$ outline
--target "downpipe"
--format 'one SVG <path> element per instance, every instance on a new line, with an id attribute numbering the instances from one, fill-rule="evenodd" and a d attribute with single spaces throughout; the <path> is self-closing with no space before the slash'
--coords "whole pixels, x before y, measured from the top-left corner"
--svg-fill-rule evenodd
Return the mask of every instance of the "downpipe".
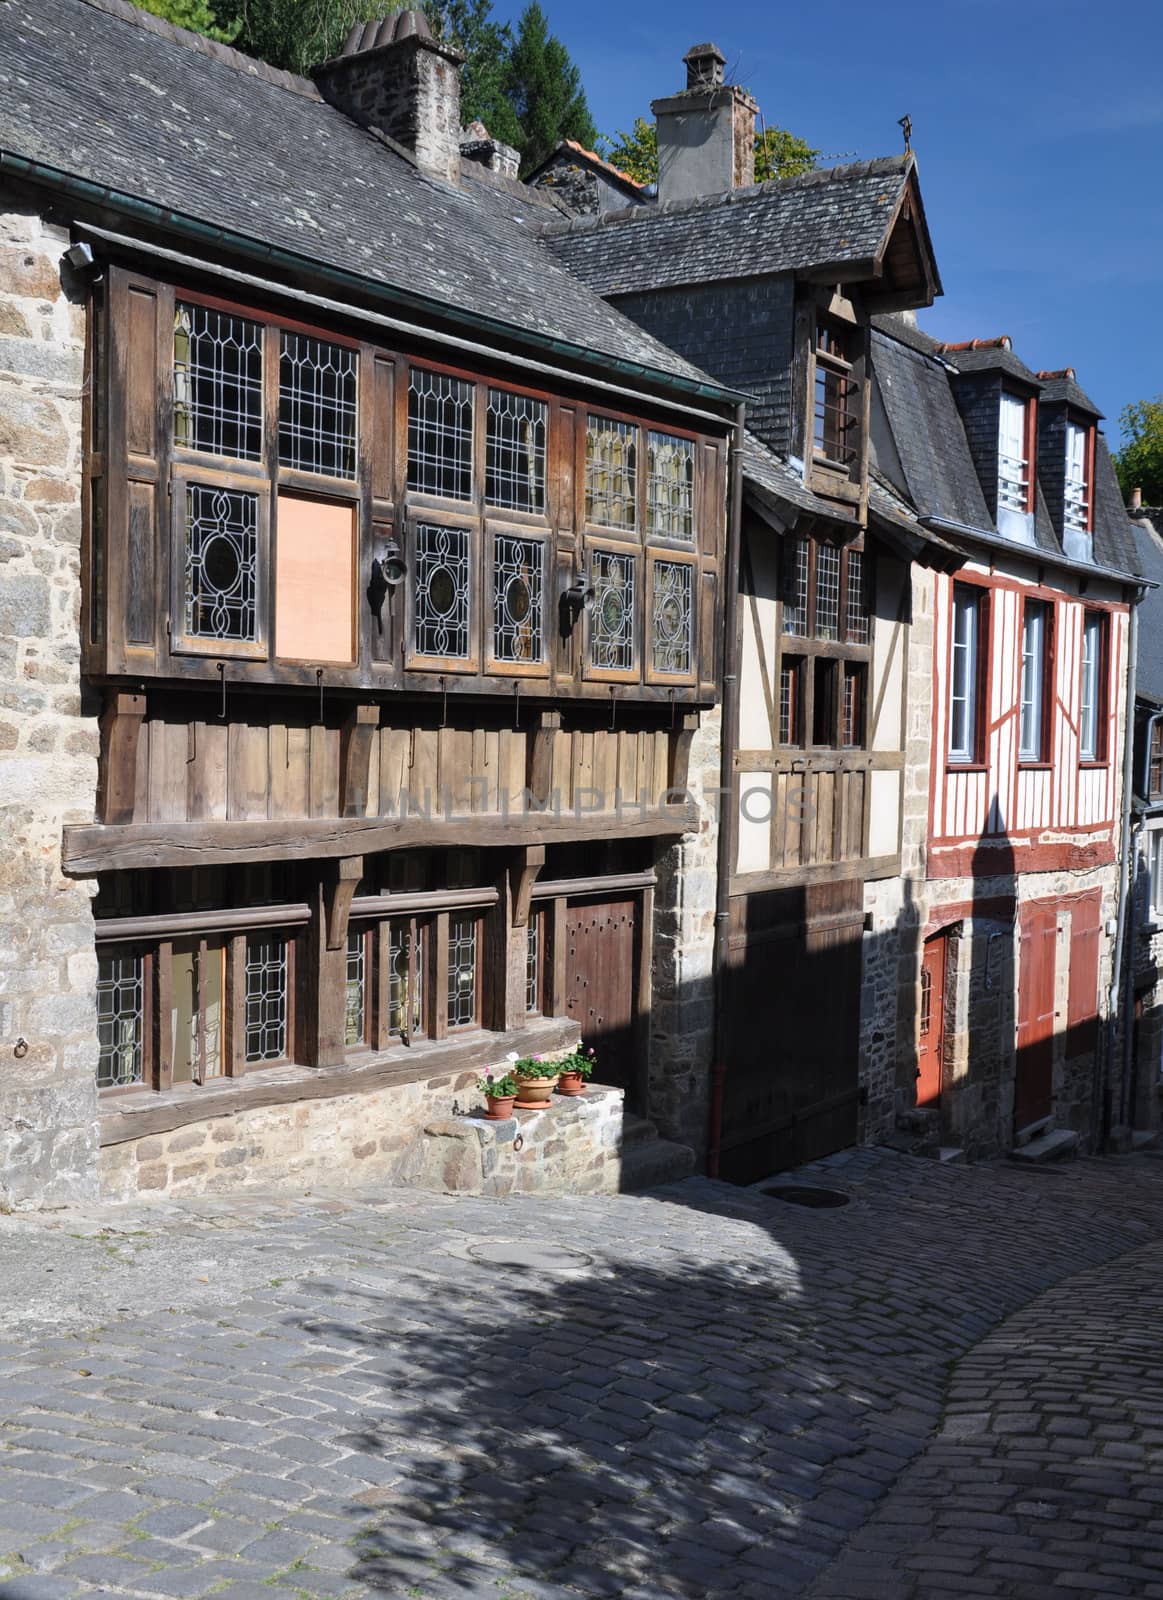
<path id="1" fill-rule="evenodd" d="M 1145 592 L 1140 588 L 1136 593 L 1130 611 L 1128 631 L 1128 665 L 1125 712 L 1120 854 L 1115 951 L 1113 955 L 1100 1089 L 1102 1113 L 1101 1148 L 1106 1148 L 1111 1137 L 1114 1090 L 1112 1070 L 1116 1057 L 1116 1032 L 1121 1014 L 1120 993 L 1124 984 L 1133 982 L 1133 971 L 1124 972 L 1124 960 L 1132 970 L 1134 961 L 1128 959 L 1127 927 L 1129 912 L 1130 855 L 1132 838 L 1131 828 L 1134 776 L 1134 716 L 1137 674 L 1138 605 Z M 1118 1112 L 1121 1126 L 1125 1126 L 1130 1033 L 1124 1014 L 1122 1071 L 1118 1088 Z"/>

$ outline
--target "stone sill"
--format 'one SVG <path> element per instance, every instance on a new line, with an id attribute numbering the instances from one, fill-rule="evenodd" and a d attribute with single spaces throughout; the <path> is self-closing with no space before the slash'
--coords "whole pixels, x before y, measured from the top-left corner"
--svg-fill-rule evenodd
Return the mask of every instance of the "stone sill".
<path id="1" fill-rule="evenodd" d="M 148 1090 L 120 1095 L 100 1113 L 100 1143 L 103 1148 L 252 1109 L 357 1094 L 379 1088 L 478 1074 L 488 1067 L 500 1067 L 511 1049 L 522 1055 L 550 1052 L 578 1042 L 580 1026 L 569 1017 L 532 1019 L 525 1027 L 502 1034 L 477 1030 L 442 1041 L 423 1040 L 406 1049 L 401 1047 L 329 1068 L 309 1068 L 293 1065 L 259 1069 L 240 1079 L 220 1079 L 207 1088 L 185 1086 L 160 1093 Z"/>

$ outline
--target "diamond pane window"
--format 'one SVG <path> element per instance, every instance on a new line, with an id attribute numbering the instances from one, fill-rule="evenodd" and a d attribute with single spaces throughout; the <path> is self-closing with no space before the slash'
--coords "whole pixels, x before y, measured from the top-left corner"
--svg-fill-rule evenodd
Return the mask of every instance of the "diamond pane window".
<path id="1" fill-rule="evenodd" d="M 408 427 L 408 489 L 465 501 L 472 498 L 473 385 L 463 380 L 418 368 L 410 369 Z"/>
<path id="2" fill-rule="evenodd" d="M 837 546 L 821 544 L 817 548 L 815 627 L 816 637 L 825 640 L 836 640 L 839 636 L 839 611 L 840 551 Z"/>
<path id="3" fill-rule="evenodd" d="M 540 1012 L 540 916 L 535 913 L 529 916 L 526 965 L 526 1011 L 530 1013 Z"/>
<path id="4" fill-rule="evenodd" d="M 143 1083 L 144 965 L 141 955 L 102 956 L 98 961 L 97 1010 L 99 1050 L 97 1069 L 97 1084 L 101 1089 Z"/>
<path id="5" fill-rule="evenodd" d="M 693 540 L 694 444 L 692 440 L 650 430 L 648 437 L 647 464 L 647 529 L 649 533 L 684 539 Z"/>
<path id="6" fill-rule="evenodd" d="M 279 436 L 279 464 L 303 471 L 354 479 L 356 446 L 357 356 L 354 350 L 304 335 L 281 333 Z"/>
<path id="7" fill-rule="evenodd" d="M 599 550 L 594 552 L 592 568 L 593 601 L 590 623 L 590 660 L 595 668 L 613 671 L 633 671 L 635 664 L 634 637 L 635 583 L 634 556 Z"/>
<path id="8" fill-rule="evenodd" d="M 451 918 L 449 923 L 448 986 L 448 1027 L 470 1026 L 477 1018 L 477 920 L 473 918 Z"/>
<path id="9" fill-rule="evenodd" d="M 345 1044 L 350 1046 L 366 1043 L 366 933 L 362 930 L 349 930 L 346 955 L 345 994 Z"/>
<path id="10" fill-rule="evenodd" d="M 257 603 L 258 496 L 250 493 L 194 484 L 186 488 L 186 521 L 184 631 L 187 638 L 252 642 L 258 639 Z"/>
<path id="11" fill-rule="evenodd" d="M 585 507 L 586 521 L 631 530 L 636 527 L 637 445 L 638 430 L 634 425 L 592 415 L 587 420 L 586 443 Z"/>
<path id="12" fill-rule="evenodd" d="M 246 460 L 259 460 L 262 453 L 262 331 L 259 323 L 194 304 L 178 303 L 175 313 L 174 352 L 174 441 L 178 447 Z"/>
<path id="13" fill-rule="evenodd" d="M 245 1052 L 247 1062 L 279 1060 L 286 1055 L 287 1031 L 288 962 L 286 941 L 282 939 L 257 937 L 247 940 L 245 976 Z"/>
<path id="14" fill-rule="evenodd" d="M 787 634 L 802 637 L 807 635 L 807 615 L 809 568 L 808 540 L 800 538 L 785 546 L 785 561 L 790 562 L 789 581 L 783 604 L 783 631 Z"/>
<path id="15" fill-rule="evenodd" d="M 848 643 L 868 644 L 870 636 L 869 612 L 865 591 L 863 557 L 862 552 L 854 550 L 847 554 L 848 581 L 846 611 L 846 633 Z"/>
<path id="16" fill-rule="evenodd" d="M 693 637 L 692 592 L 693 567 L 688 563 L 657 560 L 653 563 L 651 621 L 652 666 L 655 672 L 680 675 L 690 674 L 691 669 Z"/>
<path id="17" fill-rule="evenodd" d="M 547 407 L 543 401 L 505 390 L 489 389 L 487 409 L 486 500 L 490 505 L 534 513 L 543 512 L 545 504 L 546 448 L 546 425 Z"/>
<path id="18" fill-rule="evenodd" d="M 466 530 L 421 523 L 416 526 L 414 645 L 417 654 L 446 658 L 467 658 L 470 652 L 469 629 L 470 584 L 469 535 Z"/>
<path id="19" fill-rule="evenodd" d="M 544 657 L 543 618 L 543 589 L 544 547 L 541 541 L 497 535 L 494 548 L 494 608 L 493 627 L 494 653 L 497 660 L 512 663 L 539 663 Z"/>

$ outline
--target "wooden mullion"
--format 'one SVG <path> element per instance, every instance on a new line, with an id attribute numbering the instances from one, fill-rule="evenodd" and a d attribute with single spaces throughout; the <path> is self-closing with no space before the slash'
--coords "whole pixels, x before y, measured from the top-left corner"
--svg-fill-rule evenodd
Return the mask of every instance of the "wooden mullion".
<path id="1" fill-rule="evenodd" d="M 567 971 L 566 967 L 567 949 L 566 917 L 567 903 L 564 896 L 557 896 L 551 903 L 546 920 L 550 932 L 547 971 L 550 978 L 547 994 L 543 1003 L 543 1011 L 546 1015 L 561 1016 L 566 1012 Z"/>
<path id="2" fill-rule="evenodd" d="M 429 1037 L 443 1041 L 448 1035 L 449 912 L 437 912 L 430 925 L 429 946 Z"/>
<path id="3" fill-rule="evenodd" d="M 158 1091 L 172 1088 L 173 1043 L 171 1026 L 172 1004 L 172 941 L 162 941 L 145 958 L 146 971 L 143 977 L 143 1004 L 146 1014 L 143 1018 L 143 1046 L 150 1049 L 152 1061 L 143 1073 L 143 1080 L 150 1081 Z"/>
<path id="4" fill-rule="evenodd" d="M 245 1014 L 246 1002 L 246 957 L 247 935 L 241 934 L 230 937 L 226 947 L 226 966 L 223 1066 L 224 1076 L 243 1077 L 247 1071 Z"/>
<path id="5" fill-rule="evenodd" d="M 196 1023 L 196 1057 L 192 1079 L 199 1085 L 205 1083 L 207 1077 L 206 1046 L 206 977 L 208 958 L 208 942 L 204 937 L 197 941 L 195 961 L 195 974 L 194 999 Z"/>

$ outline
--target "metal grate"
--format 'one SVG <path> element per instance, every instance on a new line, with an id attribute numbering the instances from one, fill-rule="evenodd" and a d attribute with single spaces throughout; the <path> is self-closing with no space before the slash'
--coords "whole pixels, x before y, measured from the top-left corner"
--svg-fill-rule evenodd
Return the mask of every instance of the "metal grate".
<path id="1" fill-rule="evenodd" d="M 450 919 L 449 928 L 448 1005 L 448 1027 L 468 1025 L 475 1022 L 477 1014 L 477 920 L 472 918 Z"/>
<path id="2" fill-rule="evenodd" d="M 255 322 L 197 305 L 178 303 L 175 313 L 174 348 L 174 437 L 176 446 L 238 459 L 259 460 L 262 453 L 262 328 Z"/>
<path id="3" fill-rule="evenodd" d="M 540 1012 L 540 916 L 535 913 L 530 915 L 528 925 L 526 969 L 526 1012 L 531 1013 Z"/>
<path id="4" fill-rule="evenodd" d="M 258 639 L 257 607 L 258 497 L 251 493 L 193 484 L 186 491 L 186 531 L 184 633 L 191 638 L 252 642 Z"/>
<path id="5" fill-rule="evenodd" d="M 366 1043 L 366 976 L 365 969 L 366 933 L 362 930 L 349 930 L 346 953 L 345 996 L 345 1044 L 351 1046 Z"/>
<path id="6" fill-rule="evenodd" d="M 422 979 L 422 949 L 419 934 L 414 935 L 410 923 L 395 922 L 390 925 L 388 960 L 388 1030 L 391 1035 L 399 1037 L 420 1032 L 423 988 Z M 411 987 L 411 1003 L 409 1007 L 409 991 Z"/>
<path id="7" fill-rule="evenodd" d="M 282 1059 L 286 1055 L 287 1013 L 287 944 L 283 939 L 248 938 L 245 977 L 245 1046 L 247 1062 Z"/>
<path id="8" fill-rule="evenodd" d="M 595 669 L 630 672 L 635 666 L 634 637 L 635 583 L 634 556 L 599 550 L 594 552 L 592 569 L 593 597 L 590 627 L 590 660 Z"/>
<path id="9" fill-rule="evenodd" d="M 807 617 L 809 562 L 808 542 L 804 537 L 792 542 L 785 558 L 790 563 L 789 582 L 783 604 L 783 630 L 786 634 L 802 637 L 807 635 Z"/>
<path id="10" fill-rule="evenodd" d="M 493 623 L 494 653 L 497 660 L 515 663 L 537 663 L 544 658 L 543 618 L 544 546 L 541 541 L 497 535 L 494 548 L 494 612 Z"/>
<path id="11" fill-rule="evenodd" d="M 693 640 L 692 585 L 693 569 L 689 563 L 655 560 L 653 568 L 651 627 L 652 661 L 654 671 L 661 673 L 683 675 L 691 672 Z"/>
<path id="12" fill-rule="evenodd" d="M 143 1082 L 144 964 L 141 955 L 104 955 L 99 958 L 96 996 L 99 1049 L 97 1072 L 98 1088 L 119 1087 Z"/>
<path id="13" fill-rule="evenodd" d="M 648 432 L 647 468 L 647 533 L 689 540 L 693 540 L 694 441 L 654 431 Z"/>
<path id="14" fill-rule="evenodd" d="M 505 390 L 489 389 L 487 403 L 486 500 L 490 505 L 534 513 L 543 512 L 545 503 L 547 405 L 542 401 Z"/>
<path id="15" fill-rule="evenodd" d="M 469 535 L 466 530 L 421 523 L 416 525 L 414 643 L 417 654 L 445 658 L 466 658 L 469 654 Z"/>
<path id="16" fill-rule="evenodd" d="M 636 501 L 637 467 L 637 429 L 634 425 L 591 415 L 587 423 L 586 440 L 585 505 L 587 522 L 632 530 L 637 526 Z"/>
<path id="17" fill-rule="evenodd" d="M 838 547 L 821 543 L 817 548 L 815 614 L 815 636 L 824 640 L 836 640 L 839 635 L 839 611 L 840 551 Z"/>
<path id="18" fill-rule="evenodd" d="M 472 499 L 473 422 L 473 386 L 466 381 L 418 368 L 411 368 L 409 386 L 408 461 L 408 489 L 455 499 Z"/>
<path id="19" fill-rule="evenodd" d="M 846 630 L 848 643 L 868 644 L 870 635 L 870 616 L 865 592 L 863 556 L 861 551 L 849 551 L 847 558 Z"/>
<path id="20" fill-rule="evenodd" d="M 280 373 L 279 464 L 307 472 L 346 478 L 355 478 L 357 394 L 357 355 L 354 350 L 307 336 L 283 332 L 281 338 Z"/>

